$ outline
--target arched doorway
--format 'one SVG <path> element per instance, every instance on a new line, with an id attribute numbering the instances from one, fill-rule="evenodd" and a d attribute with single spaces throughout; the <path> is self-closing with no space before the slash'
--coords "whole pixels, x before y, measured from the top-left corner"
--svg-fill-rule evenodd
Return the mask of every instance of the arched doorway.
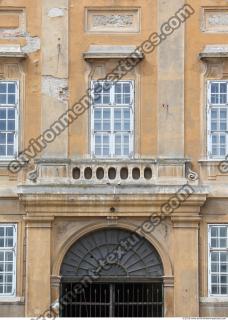
<path id="1" fill-rule="evenodd" d="M 130 231 L 116 228 L 107 228 L 92 232 L 79 239 L 76 243 L 72 245 L 64 257 L 61 268 L 60 316 L 65 317 L 163 317 L 163 284 L 162 282 L 163 270 L 162 262 L 155 248 L 144 238 Z"/>

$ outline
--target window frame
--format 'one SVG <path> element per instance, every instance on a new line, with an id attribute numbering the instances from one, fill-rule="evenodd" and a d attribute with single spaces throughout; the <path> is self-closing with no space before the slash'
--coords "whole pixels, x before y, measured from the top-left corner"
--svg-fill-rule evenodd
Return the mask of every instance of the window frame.
<path id="1" fill-rule="evenodd" d="M 18 154 L 19 136 L 19 117 L 20 99 L 20 81 L 18 80 L 0 80 L 0 83 L 15 83 L 16 85 L 16 96 L 15 94 L 16 99 L 16 103 L 14 104 L 0 104 L 0 109 L 3 108 L 7 109 L 10 108 L 15 108 L 15 131 L 14 150 L 14 155 L 10 156 L 4 156 L 0 155 L 0 162 L 3 161 L 9 161 L 13 159 L 17 158 Z M 1 133 L 1 129 L 0 131 Z"/>
<path id="2" fill-rule="evenodd" d="M 220 160 L 225 158 L 228 153 L 228 79 L 226 80 L 212 80 L 212 79 L 207 81 L 207 156 L 209 159 L 216 160 Z M 212 152 L 212 141 L 213 131 L 211 127 L 212 123 L 211 112 L 212 114 L 212 109 L 216 109 L 219 110 L 223 108 L 227 108 L 227 123 L 226 121 L 227 126 L 227 130 L 223 131 L 214 131 L 214 135 L 216 135 L 219 137 L 224 134 L 226 138 L 225 139 L 225 155 L 213 155 Z M 213 83 L 226 83 L 227 89 L 227 94 L 226 92 L 227 98 L 227 103 L 223 104 L 215 103 L 217 104 L 212 104 L 211 101 L 211 97 L 212 93 L 211 91 L 211 87 Z M 221 145 L 220 142 L 219 145 Z"/>
<path id="3" fill-rule="evenodd" d="M 13 252 L 13 259 L 12 282 L 12 293 L 6 294 L 8 293 L 0 293 L 0 299 L 6 297 L 16 297 L 16 292 L 17 284 L 16 286 L 17 280 L 17 239 L 17 224 L 13 223 L 0 223 L 0 227 L 13 227 L 14 232 L 13 237 L 13 246 L 11 247 L 5 247 L 2 249 L 0 249 L 0 251 L 9 251 Z M 3 274 L 4 276 L 4 273 Z"/>
<path id="4" fill-rule="evenodd" d="M 134 154 L 134 136 L 135 126 L 134 122 L 135 116 L 135 80 L 123 80 L 112 82 L 114 81 L 107 81 L 91 80 L 91 87 L 92 97 L 94 100 L 94 87 L 96 83 L 108 83 L 106 82 L 112 83 L 111 87 L 110 99 L 110 103 L 104 104 L 103 103 L 99 104 L 92 103 L 91 107 L 90 126 L 90 144 L 91 154 L 92 158 L 99 159 L 129 159 L 133 158 Z M 95 155 L 95 140 L 94 115 L 96 108 L 100 108 L 102 111 L 106 109 L 110 111 L 110 130 L 104 131 L 101 130 L 100 132 L 108 135 L 110 140 L 109 141 L 109 145 L 110 151 L 109 155 Z M 118 109 L 122 111 L 121 112 L 125 109 L 130 111 L 130 130 L 120 131 L 120 133 L 129 135 L 129 155 L 115 155 L 115 138 L 114 119 L 114 110 Z M 115 104 L 115 83 L 130 83 L 130 94 L 131 104 Z"/>
<path id="5" fill-rule="evenodd" d="M 211 273 L 212 273 L 211 266 L 211 253 L 214 252 L 227 252 L 228 255 L 228 239 L 227 242 L 227 247 L 226 249 L 222 248 L 214 248 L 214 250 L 211 246 L 211 228 L 214 227 L 226 227 L 228 231 L 228 224 L 208 224 L 208 243 L 207 247 L 208 253 L 208 296 L 211 297 L 222 297 L 220 298 L 228 297 L 228 293 L 226 294 L 220 294 L 222 293 L 217 294 L 213 294 L 212 292 Z M 228 276 L 228 270 L 227 272 L 227 278 Z M 227 281 L 227 285 L 228 287 L 228 283 Z M 220 264 L 219 265 L 220 267 Z"/>

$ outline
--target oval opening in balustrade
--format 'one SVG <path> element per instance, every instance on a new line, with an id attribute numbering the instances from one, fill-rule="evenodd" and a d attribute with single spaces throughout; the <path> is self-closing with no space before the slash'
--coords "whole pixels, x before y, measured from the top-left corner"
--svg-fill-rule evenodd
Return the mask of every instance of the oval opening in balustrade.
<path id="1" fill-rule="evenodd" d="M 96 176 L 98 180 L 102 180 L 104 177 L 104 169 L 102 167 L 98 167 L 100 168 L 97 168 L 96 172 Z"/>
<path id="2" fill-rule="evenodd" d="M 128 177 L 128 168 L 121 168 L 120 173 L 120 175 L 121 179 L 126 180 Z"/>
<path id="3" fill-rule="evenodd" d="M 110 169 L 109 167 L 108 173 L 108 177 L 110 180 L 114 180 L 116 177 L 116 169 L 112 167 Z"/>
<path id="4" fill-rule="evenodd" d="M 152 172 L 151 168 L 147 167 L 144 169 L 144 178 L 148 180 L 152 178 Z"/>
<path id="5" fill-rule="evenodd" d="M 80 177 L 80 168 L 76 167 L 74 168 L 73 169 L 72 173 L 73 179 L 79 179 Z"/>
<path id="6" fill-rule="evenodd" d="M 86 169 L 85 167 L 84 174 L 85 179 L 90 180 L 92 177 L 92 169 L 89 167 L 87 167 Z"/>
<path id="7" fill-rule="evenodd" d="M 133 168 L 132 172 L 132 176 L 134 180 L 136 180 L 140 179 L 140 169 L 138 168 Z"/>

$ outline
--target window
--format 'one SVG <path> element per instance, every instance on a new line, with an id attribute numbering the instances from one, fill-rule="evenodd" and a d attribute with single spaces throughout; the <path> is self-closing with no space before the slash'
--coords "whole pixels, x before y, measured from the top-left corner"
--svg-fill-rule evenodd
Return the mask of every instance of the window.
<path id="1" fill-rule="evenodd" d="M 209 225 L 209 262 L 208 266 L 209 272 L 209 295 L 228 295 L 228 225 Z"/>
<path id="2" fill-rule="evenodd" d="M 91 118 L 92 122 L 91 125 L 92 137 L 91 142 L 92 154 L 96 157 L 106 158 L 113 157 L 120 158 L 133 156 L 133 117 L 134 109 L 133 111 L 134 99 L 134 86 L 132 81 L 120 81 L 116 83 L 96 81 L 92 81 L 92 91 L 94 92 Z"/>
<path id="3" fill-rule="evenodd" d="M 16 225 L 0 224 L 0 296 L 10 296 L 15 295 L 16 289 L 16 236 L 17 232 Z"/>
<path id="4" fill-rule="evenodd" d="M 208 110 L 208 151 L 209 157 L 214 158 L 224 158 L 228 153 L 228 81 L 210 81 L 209 84 Z"/>
<path id="5" fill-rule="evenodd" d="M 17 153 L 17 128 L 18 106 L 18 82 L 14 81 L 0 81 L 0 158 L 10 158 L 14 157 Z"/>

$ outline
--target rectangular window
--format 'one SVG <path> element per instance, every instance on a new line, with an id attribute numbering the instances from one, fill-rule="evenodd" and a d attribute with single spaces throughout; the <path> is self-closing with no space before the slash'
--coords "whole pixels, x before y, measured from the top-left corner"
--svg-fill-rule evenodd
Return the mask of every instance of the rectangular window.
<path id="1" fill-rule="evenodd" d="M 208 87 L 209 94 L 208 95 L 208 153 L 209 157 L 214 158 L 224 158 L 228 153 L 228 81 L 210 81 Z"/>
<path id="2" fill-rule="evenodd" d="M 209 294 L 212 295 L 222 295 L 220 296 L 228 295 L 228 225 L 209 225 L 209 260 L 208 264 L 209 276 Z"/>
<path id="3" fill-rule="evenodd" d="M 17 147 L 18 115 L 18 101 L 19 97 L 18 82 L 16 81 L 0 81 L 0 158 L 11 158 L 16 156 L 17 152 Z"/>
<path id="4" fill-rule="evenodd" d="M 16 225 L 0 224 L 0 296 L 14 296 L 16 292 L 16 244 L 17 230 Z"/>
<path id="5" fill-rule="evenodd" d="M 133 135 L 134 101 L 134 85 L 133 81 L 121 81 L 114 83 L 107 81 L 92 81 L 93 102 L 91 114 L 91 128 L 92 136 L 91 143 L 92 153 L 95 157 L 112 158 L 124 158 L 131 157 L 133 153 Z"/>

